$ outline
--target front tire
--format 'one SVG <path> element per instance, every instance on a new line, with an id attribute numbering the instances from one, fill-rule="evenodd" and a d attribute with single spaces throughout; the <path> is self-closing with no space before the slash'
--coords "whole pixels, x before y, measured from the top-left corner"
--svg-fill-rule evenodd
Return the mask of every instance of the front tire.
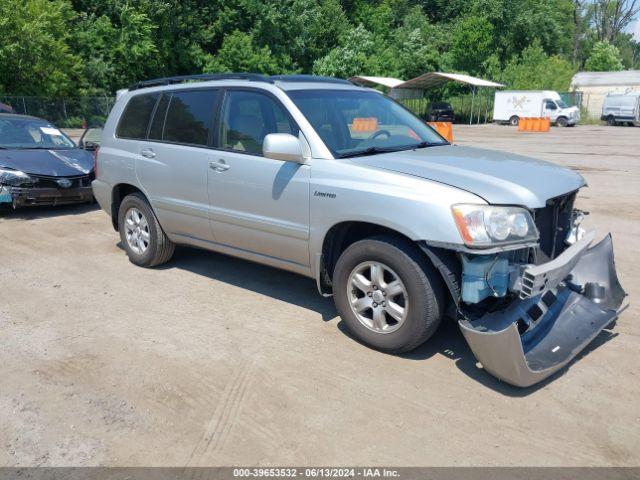
<path id="1" fill-rule="evenodd" d="M 349 330 L 358 340 L 376 349 L 391 353 L 403 353 L 414 349 L 431 337 L 439 326 L 444 310 L 444 295 L 439 275 L 429 262 L 424 258 L 418 248 L 409 242 L 390 236 L 379 236 L 355 242 L 344 251 L 337 262 L 334 271 L 334 299 L 338 312 Z"/>
<path id="2" fill-rule="evenodd" d="M 610 126 L 616 126 L 616 122 L 615 117 L 611 116 L 607 117 L 607 125 Z"/>
<path id="3" fill-rule="evenodd" d="M 556 121 L 556 125 L 559 127 L 567 127 L 568 125 L 568 119 L 565 117 L 559 117 Z"/>
<path id="4" fill-rule="evenodd" d="M 175 247 L 163 231 L 151 207 L 145 197 L 139 193 L 134 193 L 125 197 L 120 206 L 118 216 L 118 222 L 121 241 L 131 262 L 141 267 L 153 267 L 167 262 L 172 257 Z"/>

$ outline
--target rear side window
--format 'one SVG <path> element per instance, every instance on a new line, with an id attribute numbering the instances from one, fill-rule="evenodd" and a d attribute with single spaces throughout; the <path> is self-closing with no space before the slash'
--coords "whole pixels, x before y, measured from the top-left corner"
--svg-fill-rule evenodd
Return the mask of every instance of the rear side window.
<path id="1" fill-rule="evenodd" d="M 206 146 L 210 135 L 217 92 L 216 90 L 193 90 L 189 91 L 174 92 L 170 99 L 164 123 L 164 129 L 161 140 L 177 143 Z"/>
<path id="2" fill-rule="evenodd" d="M 147 95 L 137 95 L 130 99 L 121 118 L 116 131 L 116 135 L 121 138 L 136 139 L 145 139 L 149 122 L 159 94 L 149 94 Z"/>

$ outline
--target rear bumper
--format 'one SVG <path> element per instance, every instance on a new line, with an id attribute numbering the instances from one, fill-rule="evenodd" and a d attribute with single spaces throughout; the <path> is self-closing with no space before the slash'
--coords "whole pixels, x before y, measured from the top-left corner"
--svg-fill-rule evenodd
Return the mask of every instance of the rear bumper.
<path id="1" fill-rule="evenodd" d="M 11 202 L 14 208 L 27 206 L 46 205 L 58 205 L 80 203 L 90 202 L 94 199 L 91 187 L 84 187 L 63 189 L 49 188 L 25 188 L 11 187 Z"/>
<path id="2" fill-rule="evenodd" d="M 616 320 L 626 295 L 619 282 L 616 274 L 611 236 L 608 236 L 595 246 L 587 248 L 592 238 L 586 239 L 587 245 L 575 245 L 550 263 L 536 267 L 531 267 L 529 279 L 535 284 L 535 288 L 524 293 L 502 310 L 488 313 L 474 321 L 464 320 L 459 321 L 460 328 L 473 353 L 486 371 L 512 385 L 526 387 L 542 381 L 566 365 L 604 329 Z"/>
<path id="3" fill-rule="evenodd" d="M 109 184 L 95 178 L 92 182 L 93 195 L 100 206 L 102 210 L 111 215 L 111 206 L 112 200 L 111 196 L 112 188 Z"/>

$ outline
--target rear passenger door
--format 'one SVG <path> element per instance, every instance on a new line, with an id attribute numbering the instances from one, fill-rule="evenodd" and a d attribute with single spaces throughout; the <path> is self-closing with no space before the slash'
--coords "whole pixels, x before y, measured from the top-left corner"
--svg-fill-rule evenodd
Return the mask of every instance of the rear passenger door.
<path id="1" fill-rule="evenodd" d="M 214 116 L 219 90 L 210 89 L 187 89 L 163 93 L 156 106 L 146 141 L 140 142 L 139 159 L 137 165 L 138 177 L 150 197 L 151 202 L 165 231 L 171 235 L 182 236 L 185 240 L 189 238 L 212 240 L 208 214 L 209 205 L 207 188 L 208 160 L 211 153 L 210 146 L 212 140 Z"/>
<path id="2" fill-rule="evenodd" d="M 216 149 L 213 153 L 208 171 L 211 225 L 216 242 L 246 252 L 259 254 L 273 260 L 291 264 L 292 268 L 309 267 L 308 241 L 309 235 L 309 184 L 310 166 L 266 158 L 262 155 L 262 145 L 265 136 L 270 133 L 288 133 L 298 137 L 299 129 L 282 104 L 267 92 L 254 89 L 227 89 L 222 102 L 216 134 Z"/>

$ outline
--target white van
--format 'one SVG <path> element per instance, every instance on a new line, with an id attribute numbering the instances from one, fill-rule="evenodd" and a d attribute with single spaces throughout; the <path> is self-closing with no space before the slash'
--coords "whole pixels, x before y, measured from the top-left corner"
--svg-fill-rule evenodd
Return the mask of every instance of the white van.
<path id="1" fill-rule="evenodd" d="M 601 120 L 606 121 L 608 125 L 613 126 L 626 123 L 640 126 L 640 92 L 631 92 L 627 93 L 610 93 L 604 98 Z"/>
<path id="2" fill-rule="evenodd" d="M 549 117 L 552 123 L 561 126 L 573 126 L 578 122 L 580 117 L 578 107 L 568 107 L 563 101 L 558 93 L 554 91 L 497 91 L 495 95 L 493 121 L 499 123 L 507 123 L 517 127 L 520 118 L 529 117 Z"/>

